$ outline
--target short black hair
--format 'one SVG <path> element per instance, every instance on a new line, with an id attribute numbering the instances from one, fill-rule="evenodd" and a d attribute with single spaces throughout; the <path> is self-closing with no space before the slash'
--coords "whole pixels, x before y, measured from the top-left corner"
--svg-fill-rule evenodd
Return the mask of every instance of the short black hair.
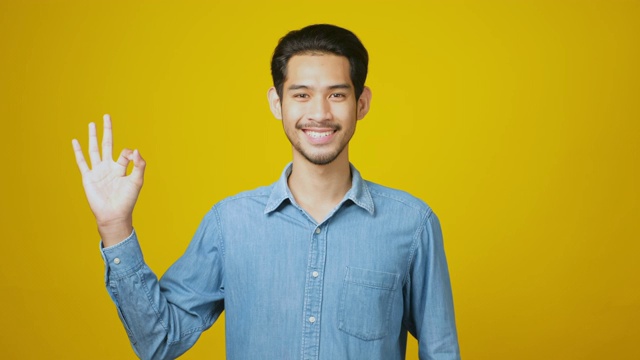
<path id="1" fill-rule="evenodd" d="M 271 72 L 274 86 L 278 95 L 282 100 L 283 87 L 287 74 L 288 61 L 295 55 L 321 53 L 328 53 L 346 57 L 350 65 L 350 77 L 354 87 L 356 99 L 362 94 L 368 70 L 368 53 L 364 46 L 354 33 L 346 29 L 334 25 L 324 24 L 316 24 L 292 31 L 282 37 L 274 51 L 271 62 Z"/>

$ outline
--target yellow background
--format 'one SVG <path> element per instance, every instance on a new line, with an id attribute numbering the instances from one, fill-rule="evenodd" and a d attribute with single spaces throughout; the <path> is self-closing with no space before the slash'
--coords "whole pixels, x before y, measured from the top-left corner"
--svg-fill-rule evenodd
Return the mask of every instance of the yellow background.
<path id="1" fill-rule="evenodd" d="M 270 84 L 269 59 L 278 39 L 288 31 L 311 23 L 326 22 L 345 26 L 360 36 L 371 55 L 369 83 L 374 95 L 371 113 L 360 123 L 351 147 L 352 160 L 367 179 L 408 191 L 430 203 L 442 220 L 453 288 L 462 356 L 466 359 L 640 359 L 639 207 L 640 63 L 640 1 L 302 1 L 254 2 L 17 1 L 0 0 L 0 188 L 2 247 L 0 254 L 1 313 L 0 356 L 5 359 L 117 359 L 135 358 L 103 284 L 103 269 L 93 217 L 86 202 L 69 140 L 78 136 L 86 150 L 86 124 L 109 112 L 114 122 L 116 153 L 122 146 L 139 148 L 149 167 L 134 219 L 148 263 L 160 275 L 183 252 L 203 215 L 216 201 L 240 191 L 274 182 L 291 155 L 280 125 L 269 112 L 265 93 Z M 224 351 L 222 320 L 206 333 L 185 359 L 222 359 Z M 410 343 L 408 359 L 417 359 L 415 342 Z"/>

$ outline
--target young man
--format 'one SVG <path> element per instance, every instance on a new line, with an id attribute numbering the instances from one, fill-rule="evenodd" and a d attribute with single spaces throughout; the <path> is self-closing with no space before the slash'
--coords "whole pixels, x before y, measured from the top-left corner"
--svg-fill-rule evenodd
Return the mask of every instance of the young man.
<path id="1" fill-rule="evenodd" d="M 124 149 L 115 163 L 111 156 L 112 138 L 110 118 L 105 116 L 101 159 L 94 124 L 89 126 L 89 152 L 92 169 L 86 164 L 78 141 L 72 141 L 90 206 L 95 215 L 102 240 L 107 286 L 138 357 L 149 359 L 174 358 L 188 350 L 225 309 L 227 354 L 228 359 L 404 359 L 408 332 L 418 339 L 420 359 L 460 359 L 449 278 L 438 219 L 427 205 L 408 194 L 365 181 L 349 161 L 348 146 L 357 122 L 369 112 L 372 91 L 364 86 L 369 55 L 357 37 L 348 30 L 329 25 L 313 25 L 287 34 L 276 47 L 271 66 L 274 85 L 267 94 L 273 115 L 281 121 L 293 149 L 293 159 L 275 184 L 239 194 L 217 203 L 205 217 L 184 255 L 158 280 L 144 262 L 130 216 L 143 182 L 145 163 L 138 152 Z M 133 160 L 133 172 L 126 177 L 126 166 Z"/>

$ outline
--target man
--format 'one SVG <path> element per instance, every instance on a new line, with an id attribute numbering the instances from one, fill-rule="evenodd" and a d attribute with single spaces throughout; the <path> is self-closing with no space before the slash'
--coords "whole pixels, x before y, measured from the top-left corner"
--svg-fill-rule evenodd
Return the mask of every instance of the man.
<path id="1" fill-rule="evenodd" d="M 275 184 L 233 196 L 216 204 L 205 217 L 184 255 L 158 280 L 144 262 L 130 216 L 143 182 L 145 163 L 138 151 L 124 150 L 115 163 L 111 158 L 112 137 L 110 117 L 105 116 L 101 159 L 94 124 L 89 126 L 89 153 L 92 169 L 87 165 L 77 139 L 73 145 L 90 206 L 95 215 L 102 240 L 107 287 L 138 357 L 148 359 L 174 358 L 188 350 L 225 309 L 227 357 L 231 359 L 404 359 L 408 331 L 418 339 L 420 359 L 459 359 L 451 289 L 438 219 L 427 205 L 408 194 L 365 181 L 349 162 L 348 147 L 358 121 L 369 112 L 372 91 L 364 85 L 367 73 L 368 53 L 352 32 L 332 25 L 312 25 L 284 36 L 275 49 L 271 65 L 274 86 L 267 92 L 271 111 L 282 123 L 293 150 L 293 159 Z M 126 167 L 133 160 L 132 173 L 126 177 Z"/>

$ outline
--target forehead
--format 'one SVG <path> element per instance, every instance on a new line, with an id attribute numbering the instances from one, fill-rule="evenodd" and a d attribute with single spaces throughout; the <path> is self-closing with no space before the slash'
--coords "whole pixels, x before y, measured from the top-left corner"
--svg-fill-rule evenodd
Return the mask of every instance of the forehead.
<path id="1" fill-rule="evenodd" d="M 287 65 L 287 76 L 285 82 L 288 85 L 293 84 L 323 86 L 329 86 L 341 83 L 346 83 L 352 85 L 350 77 L 350 65 L 347 57 L 330 54 L 305 54 L 292 56 Z"/>

